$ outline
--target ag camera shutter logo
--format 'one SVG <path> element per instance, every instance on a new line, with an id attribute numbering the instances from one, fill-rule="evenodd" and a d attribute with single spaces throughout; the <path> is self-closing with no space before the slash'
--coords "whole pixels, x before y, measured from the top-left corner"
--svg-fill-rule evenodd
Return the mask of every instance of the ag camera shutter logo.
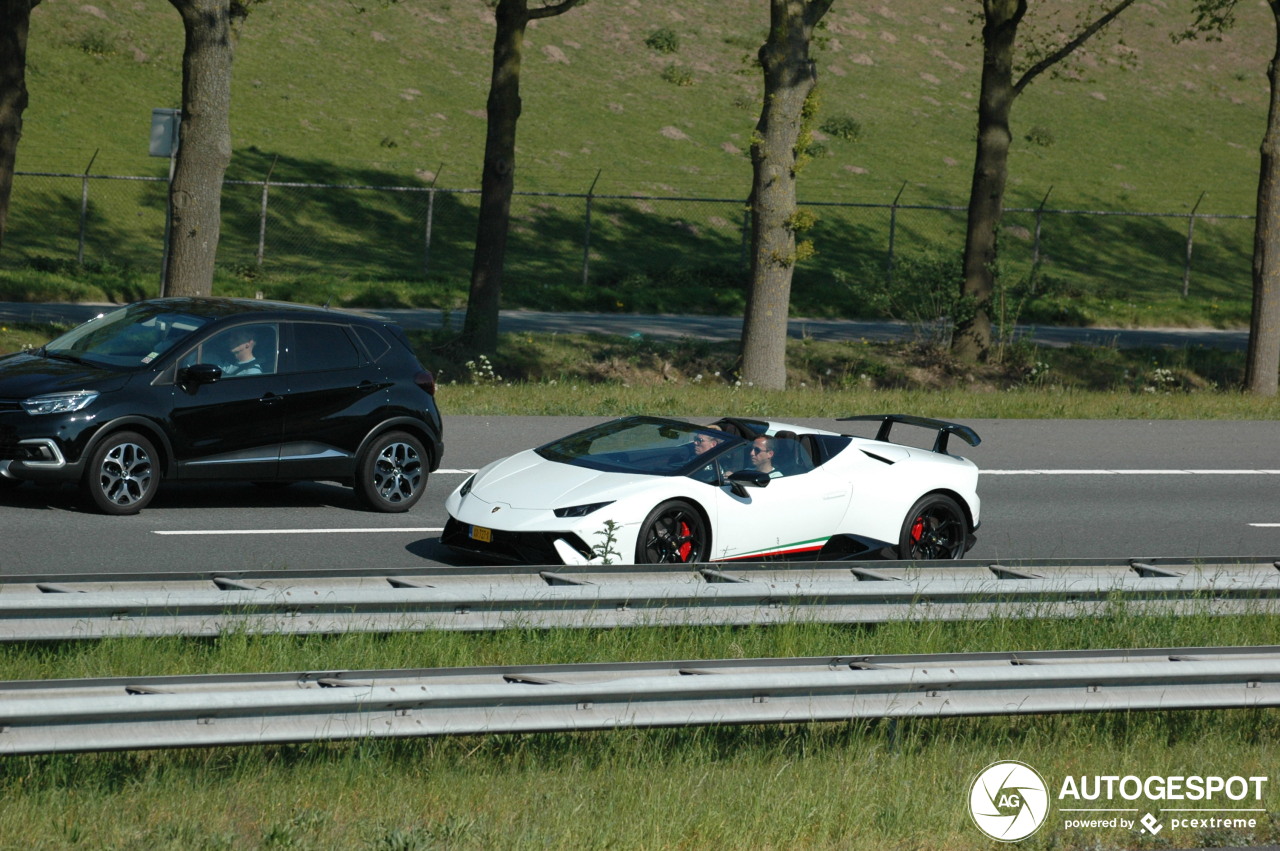
<path id="1" fill-rule="evenodd" d="M 969 796 L 969 811 L 975 824 L 984 834 L 998 841 L 1015 842 L 1033 834 L 1046 820 L 1049 810 L 1049 796 L 1045 782 L 1037 771 L 1024 763 L 1013 761 L 1000 761 L 990 765 L 977 775 L 971 786 Z"/>

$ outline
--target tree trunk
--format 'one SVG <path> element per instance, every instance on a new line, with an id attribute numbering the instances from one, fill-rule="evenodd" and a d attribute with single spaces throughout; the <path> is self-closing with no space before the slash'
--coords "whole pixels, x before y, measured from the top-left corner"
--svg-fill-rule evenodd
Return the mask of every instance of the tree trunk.
<path id="1" fill-rule="evenodd" d="M 997 234 L 1003 212 L 1011 134 L 1008 120 L 1015 99 L 1033 79 L 1071 54 L 1128 8 L 1136 0 L 1119 0 L 1038 62 L 1013 83 L 1013 66 L 1018 28 L 1027 11 L 1028 0 L 984 0 L 983 61 L 979 100 L 977 146 L 969 205 L 963 265 L 964 278 L 951 351 L 962 360 L 976 362 L 988 359 L 992 341 L 990 305 L 995 289 L 995 264 L 997 257 Z"/>
<path id="2" fill-rule="evenodd" d="M 41 0 L 0 0 L 0 247 L 2 247 L 6 228 L 18 145 L 22 134 L 23 114 L 28 104 L 28 94 L 25 84 L 25 68 L 30 12 Z"/>
<path id="3" fill-rule="evenodd" d="M 995 287 L 994 266 L 997 255 L 997 231 L 1002 216 L 1011 138 L 1009 118 L 1016 93 L 1013 83 L 1013 61 L 1018 27 L 1027 9 L 1027 0 L 984 0 L 983 59 L 978 110 L 977 146 L 970 194 L 963 264 L 962 299 L 952 349 L 957 358 L 972 362 L 985 360 L 989 355 L 992 337 L 989 307 Z"/>
<path id="4" fill-rule="evenodd" d="M 1276 171 L 1280 161 L 1280 0 L 1268 0 L 1276 21 L 1276 50 L 1268 70 L 1270 85 L 1270 104 L 1266 129 L 1261 147 L 1261 163 L 1257 198 L 1252 279 L 1253 285 L 1253 301 L 1246 373 L 1246 389 L 1252 393 L 1269 396 L 1276 395 L 1280 362 L 1280 185 Z"/>
<path id="5" fill-rule="evenodd" d="M 752 214 L 752 249 L 748 297 L 741 344 L 742 380 L 765 389 L 784 389 L 786 385 L 786 344 L 791 284 L 797 256 L 796 229 L 796 191 L 797 145 L 801 137 L 806 101 L 816 85 L 816 63 L 808 56 L 812 31 L 830 7 L 832 0 L 771 0 L 771 25 L 767 40 L 758 53 L 764 76 L 763 106 L 751 147 L 753 181 L 750 202 Z"/>
<path id="6" fill-rule="evenodd" d="M 495 12 L 496 27 L 490 89 L 487 102 L 487 127 L 476 243 L 467 309 L 460 341 L 461 347 L 478 352 L 491 352 L 496 349 L 504 265 L 509 228 L 510 203 L 513 192 L 516 157 L 516 131 L 522 108 L 519 89 L 524 33 L 529 20 L 560 15 L 576 5 L 581 0 L 562 0 L 558 3 L 529 9 L 527 0 L 499 0 Z"/>
<path id="7" fill-rule="evenodd" d="M 496 349 L 502 280 L 509 227 L 510 203 L 514 188 L 516 130 L 522 107 L 519 87 L 524 33 L 528 20 L 527 0 L 500 0 L 496 10 L 496 27 L 490 89 L 487 102 L 487 127 L 481 184 L 481 194 L 476 243 L 468 303 L 462 334 L 464 347 L 490 353 Z"/>
<path id="8" fill-rule="evenodd" d="M 166 294 L 178 296 L 210 296 L 220 231 L 220 209 L 223 178 L 231 159 L 231 139 L 229 119 L 233 49 L 231 0 L 169 0 L 182 16 L 185 31 L 180 136 L 170 197 L 171 221 L 169 254 L 165 272 Z"/>

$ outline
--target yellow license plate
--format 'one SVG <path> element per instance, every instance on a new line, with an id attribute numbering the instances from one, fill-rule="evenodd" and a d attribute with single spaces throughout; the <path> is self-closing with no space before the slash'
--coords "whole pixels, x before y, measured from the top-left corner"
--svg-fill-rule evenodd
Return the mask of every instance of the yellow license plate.
<path id="1" fill-rule="evenodd" d="M 470 537 L 475 540 L 482 542 L 488 543 L 492 542 L 492 530 L 488 528 L 475 526 L 470 526 Z"/>

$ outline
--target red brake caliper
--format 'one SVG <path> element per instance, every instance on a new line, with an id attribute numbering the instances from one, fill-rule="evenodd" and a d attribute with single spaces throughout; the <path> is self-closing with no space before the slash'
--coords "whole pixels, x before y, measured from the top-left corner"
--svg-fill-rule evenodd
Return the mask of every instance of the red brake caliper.
<path id="1" fill-rule="evenodd" d="M 922 537 L 924 529 L 924 521 L 923 517 L 917 517 L 913 523 L 911 530 L 911 538 L 914 543 L 919 543 Z"/>
<path id="2" fill-rule="evenodd" d="M 683 542 L 679 547 L 678 550 L 682 562 L 687 562 L 690 554 L 692 550 L 692 546 L 688 539 L 691 531 L 687 523 L 680 521 L 680 536 Z"/>

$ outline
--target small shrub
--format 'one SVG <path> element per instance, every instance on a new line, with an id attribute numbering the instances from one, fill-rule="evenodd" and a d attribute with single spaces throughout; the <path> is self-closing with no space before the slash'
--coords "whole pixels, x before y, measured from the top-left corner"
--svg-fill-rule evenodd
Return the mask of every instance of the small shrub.
<path id="1" fill-rule="evenodd" d="M 817 159 L 825 157 L 829 155 L 829 150 L 825 144 L 821 143 L 810 142 L 804 149 L 803 154 L 812 159 Z"/>
<path id="2" fill-rule="evenodd" d="M 692 73 L 687 69 L 673 64 L 667 66 L 662 72 L 661 76 L 664 81 L 678 86 L 685 87 L 691 86 L 695 83 Z"/>
<path id="3" fill-rule="evenodd" d="M 1024 138 L 1032 144 L 1043 147 L 1049 147 L 1053 145 L 1056 140 L 1052 131 L 1045 127 L 1037 125 L 1030 128 Z"/>
<path id="4" fill-rule="evenodd" d="M 673 54 L 679 50 L 679 38 L 676 32 L 669 28 L 664 27 L 654 31 L 645 39 L 645 45 L 651 49 L 661 54 Z"/>
<path id="5" fill-rule="evenodd" d="M 102 58 L 114 54 L 115 50 L 107 36 L 100 31 L 94 30 L 86 33 L 73 41 L 74 47 L 87 55 Z"/>
<path id="6" fill-rule="evenodd" d="M 822 132 L 830 136 L 853 142 L 859 141 L 863 134 L 863 128 L 859 121 L 849 116 L 832 116 L 822 123 L 819 128 Z"/>

